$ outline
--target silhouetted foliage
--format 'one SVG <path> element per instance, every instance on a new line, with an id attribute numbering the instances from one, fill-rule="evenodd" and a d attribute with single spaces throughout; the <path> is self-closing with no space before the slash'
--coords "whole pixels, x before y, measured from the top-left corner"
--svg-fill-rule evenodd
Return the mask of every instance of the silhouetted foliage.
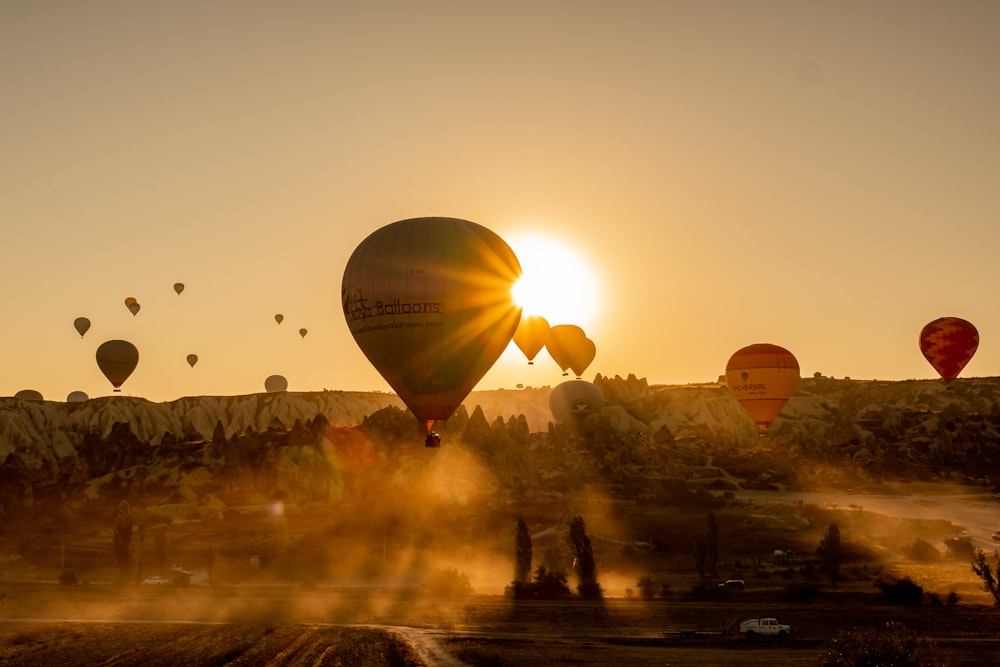
<path id="1" fill-rule="evenodd" d="M 570 598 L 572 594 L 567 582 L 567 575 L 559 571 L 551 571 L 543 566 L 538 566 L 533 579 L 530 583 L 514 582 L 506 588 L 506 594 L 517 599 L 526 599 L 549 600 Z"/>
<path id="2" fill-rule="evenodd" d="M 987 592 L 993 597 L 995 607 L 1000 608 L 1000 552 L 994 551 L 992 560 L 992 564 L 988 562 L 986 554 L 982 549 L 977 547 L 975 550 L 971 565 L 973 572 L 980 578 L 982 589 Z"/>
<path id="3" fill-rule="evenodd" d="M 461 597 L 469 595 L 473 592 L 468 576 L 453 568 L 435 571 L 423 584 L 431 593 L 443 597 Z"/>
<path id="4" fill-rule="evenodd" d="M 920 604 L 923 598 L 924 589 L 907 576 L 894 580 L 885 579 L 880 576 L 875 582 L 875 586 L 879 589 L 884 600 L 891 604 L 910 606 L 915 606 Z"/>
<path id="5" fill-rule="evenodd" d="M 941 555 L 938 549 L 922 538 L 918 538 L 913 542 L 905 546 L 902 550 L 903 555 L 915 561 L 924 562 L 933 562 L 941 560 Z"/>
<path id="6" fill-rule="evenodd" d="M 651 600 L 655 598 L 657 587 L 657 583 L 651 575 L 647 574 L 641 577 L 637 580 L 636 585 L 639 590 L 641 598 L 645 600 Z"/>
<path id="7" fill-rule="evenodd" d="M 129 504 L 124 500 L 119 503 L 115 519 L 113 534 L 113 551 L 116 562 L 124 578 L 130 568 L 132 563 L 130 546 L 135 522 Z"/>
<path id="8" fill-rule="evenodd" d="M 831 583 L 835 588 L 840 578 L 840 566 L 843 554 L 839 526 L 835 522 L 830 524 L 824 537 L 822 538 L 816 551 L 817 556 L 821 559 L 824 568 L 831 580 Z"/>
<path id="9" fill-rule="evenodd" d="M 947 556 L 954 560 L 967 561 L 975 558 L 975 548 L 971 540 L 967 538 L 958 537 L 954 538 L 948 538 L 944 540 Z"/>
<path id="10" fill-rule="evenodd" d="M 570 522 L 570 539 L 574 556 L 573 566 L 578 578 L 577 590 L 582 597 L 591 599 L 600 598 L 604 595 L 597 580 L 596 567 L 591 542 L 586 532 L 584 519 L 580 516 L 575 516 Z"/>
<path id="11" fill-rule="evenodd" d="M 953 664 L 942 656 L 935 643 L 919 636 L 914 632 L 898 622 L 889 622 L 882 628 L 869 628 L 843 631 L 827 643 L 823 654 L 817 663 L 819 667 L 946 667 Z"/>
<path id="12" fill-rule="evenodd" d="M 707 543 L 705 537 L 699 537 L 696 541 L 695 548 L 696 566 L 699 576 L 699 580 L 701 588 L 705 588 L 706 584 L 706 579 Z"/>
<path id="13" fill-rule="evenodd" d="M 517 528 L 515 550 L 515 576 L 514 581 L 522 583 L 528 583 L 531 573 L 532 553 L 532 542 L 526 522 L 520 517 L 517 522 Z"/>

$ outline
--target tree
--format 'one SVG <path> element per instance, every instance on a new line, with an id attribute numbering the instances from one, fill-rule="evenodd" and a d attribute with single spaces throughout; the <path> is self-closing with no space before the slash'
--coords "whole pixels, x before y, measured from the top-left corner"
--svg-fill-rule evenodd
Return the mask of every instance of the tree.
<path id="1" fill-rule="evenodd" d="M 115 559 L 124 578 L 127 574 L 131 566 L 131 553 L 130 546 L 135 522 L 129 504 L 124 500 L 119 503 L 116 515 L 113 534 L 113 550 Z"/>
<path id="2" fill-rule="evenodd" d="M 839 577 L 839 573 L 843 552 L 841 542 L 841 537 L 839 527 L 837 523 L 833 521 L 829 526 L 825 535 L 821 540 L 816 551 L 817 556 L 821 559 L 823 566 L 830 578 L 833 586 L 836 587 Z"/>
<path id="3" fill-rule="evenodd" d="M 717 577 L 717 564 L 719 555 L 718 546 L 718 536 L 719 530 L 715 515 L 714 510 L 710 510 L 707 517 L 708 521 L 707 548 L 707 568 L 712 577 Z"/>
<path id="4" fill-rule="evenodd" d="M 582 597 L 593 599 L 601 598 L 603 594 L 600 585 L 597 580 L 596 569 L 591 542 L 586 532 L 584 519 L 580 516 L 574 516 L 570 524 L 570 539 L 574 555 L 573 566 L 578 578 L 577 590 Z"/>
<path id="5" fill-rule="evenodd" d="M 696 566 L 699 576 L 700 588 L 705 589 L 706 564 L 707 556 L 707 544 L 705 536 L 697 537 L 695 548 Z"/>
<path id="6" fill-rule="evenodd" d="M 515 549 L 515 582 L 521 584 L 525 584 L 529 582 L 531 574 L 532 552 L 532 541 L 526 524 L 523 518 L 518 518 Z"/>
<path id="7" fill-rule="evenodd" d="M 1000 552 L 994 550 L 993 559 L 993 564 L 987 561 L 987 557 L 984 551 L 980 548 L 976 547 L 971 565 L 973 572 L 981 579 L 981 586 L 983 590 L 991 594 L 994 600 L 994 606 L 1000 608 Z"/>

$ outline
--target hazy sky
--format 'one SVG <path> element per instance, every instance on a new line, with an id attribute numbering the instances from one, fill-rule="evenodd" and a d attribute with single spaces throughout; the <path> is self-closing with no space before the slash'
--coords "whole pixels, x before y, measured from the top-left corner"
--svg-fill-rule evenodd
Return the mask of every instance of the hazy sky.
<path id="1" fill-rule="evenodd" d="M 734 350 L 756 341 L 784 345 L 798 357 L 804 375 L 889 379 L 937 377 L 916 347 L 920 327 L 943 314 L 964 317 L 978 326 L 982 344 L 962 376 L 1000 375 L 1000 120 L 1000 2 L 986 1 L 598 1 L 131 2 L 10 0 L 0 3 L 0 218 L 2 222 L 0 396 L 30 387 L 57 401 L 76 389 L 98 397 L 112 392 L 93 359 L 99 343 L 117 337 L 135 342 L 142 359 L 123 392 L 161 402 L 189 395 L 235 395 L 262 391 L 266 375 L 284 374 L 291 390 L 389 390 L 351 339 L 338 302 L 343 269 L 354 247 L 377 227 L 405 218 L 442 214 L 480 222 L 512 241 L 533 230 L 576 254 L 596 277 L 574 281 L 593 309 L 578 320 L 599 350 L 585 376 L 635 373 L 656 384 L 715 381 Z M 513 344 L 477 389 L 554 384 L 564 379 L 544 351 L 530 367 Z M 94 323 L 82 341 L 71 324 L 80 315 Z M 129 295 L 143 306 L 134 318 L 123 305 Z M 190 352 L 201 358 L 193 370 L 184 359 Z"/>

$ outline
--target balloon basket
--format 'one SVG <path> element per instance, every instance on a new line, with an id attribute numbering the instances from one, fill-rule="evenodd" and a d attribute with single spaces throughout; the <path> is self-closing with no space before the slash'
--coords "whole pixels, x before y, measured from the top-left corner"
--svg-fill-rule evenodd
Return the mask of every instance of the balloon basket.
<path id="1" fill-rule="evenodd" d="M 441 444 L 441 440 L 440 435 L 435 432 L 430 432 L 432 433 L 427 434 L 425 441 L 425 448 L 440 448 Z"/>

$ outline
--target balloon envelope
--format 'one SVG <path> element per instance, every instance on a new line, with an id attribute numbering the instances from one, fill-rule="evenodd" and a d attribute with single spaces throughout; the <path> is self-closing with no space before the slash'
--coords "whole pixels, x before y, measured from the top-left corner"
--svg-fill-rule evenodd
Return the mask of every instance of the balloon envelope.
<path id="1" fill-rule="evenodd" d="M 275 321 L 279 324 L 281 324 L 284 318 L 282 314 L 278 313 L 280 314 L 275 314 L 274 317 Z"/>
<path id="2" fill-rule="evenodd" d="M 348 261 L 342 281 L 342 309 L 350 331 L 364 354 L 430 433 L 435 421 L 448 419 L 508 345 L 519 322 L 520 311 L 513 302 L 510 291 L 520 274 L 520 265 L 512 250 L 500 236 L 476 223 L 456 218 L 430 217 L 398 221 L 376 230 L 359 244 Z"/>
<path id="3" fill-rule="evenodd" d="M 591 415 L 601 411 L 604 405 L 604 397 L 600 388 L 593 384 L 584 380 L 577 379 L 564 382 L 556 386 L 551 392 L 549 398 L 549 406 L 552 413 L 558 423 L 574 423 L 582 420 Z"/>
<path id="4" fill-rule="evenodd" d="M 86 317 L 77 317 L 74 321 L 74 327 L 81 337 L 82 338 L 91 326 L 90 320 Z"/>
<path id="5" fill-rule="evenodd" d="M 797 388 L 799 380 L 799 365 L 793 354 L 784 348 L 773 344 L 759 343 L 742 348 L 732 355 L 726 367 L 726 379 L 729 390 L 743 408 L 754 420 L 761 431 L 765 432 Z"/>
<path id="6" fill-rule="evenodd" d="M 538 315 L 523 315 L 513 336 L 513 340 L 517 346 L 526 357 L 529 364 L 533 364 L 534 359 L 547 342 L 550 326 L 545 318 Z"/>
<path id="7" fill-rule="evenodd" d="M 300 336 L 304 338 L 308 332 L 309 331 L 305 328 L 300 328 L 299 331 Z"/>
<path id="8" fill-rule="evenodd" d="M 551 356 L 563 370 L 563 374 L 568 375 L 567 370 L 572 369 L 576 377 L 580 377 L 596 356 L 596 346 L 593 341 L 587 338 L 583 329 L 574 325 L 556 325 L 550 329 L 545 347 Z"/>
<path id="9" fill-rule="evenodd" d="M 960 373 L 975 354 L 979 343 L 979 333 L 975 326 L 962 318 L 952 317 L 943 317 L 931 321 L 922 328 L 919 338 L 919 346 L 923 355 L 940 375 L 946 384 L 950 384 Z"/>
<path id="10" fill-rule="evenodd" d="M 40 401 L 44 400 L 42 394 L 36 390 L 30 389 L 24 389 L 17 392 L 14 397 L 18 399 L 25 400 Z"/>
<path id="11" fill-rule="evenodd" d="M 71 403 L 79 402 L 83 402 L 89 400 L 89 396 L 83 391 L 75 390 L 77 391 L 72 391 L 67 395 L 66 402 Z"/>
<path id="12" fill-rule="evenodd" d="M 139 303 L 135 301 L 127 305 L 130 312 L 135 316 L 139 311 L 141 307 Z"/>
<path id="13" fill-rule="evenodd" d="M 288 384 L 286 378 L 281 375 L 269 375 L 265 380 L 264 383 L 265 390 L 270 393 L 286 391 Z"/>
<path id="14" fill-rule="evenodd" d="M 186 358 L 187 361 L 191 367 L 194 367 L 195 365 L 198 361 L 198 356 L 195 354 L 188 354 Z"/>
<path id="15" fill-rule="evenodd" d="M 185 287 L 183 283 L 177 282 L 178 283 L 174 283 L 173 287 L 175 292 L 179 295 L 183 292 L 184 288 Z"/>
<path id="16" fill-rule="evenodd" d="M 138 349 L 131 343 L 123 340 L 109 340 L 99 346 L 96 353 L 96 358 L 98 366 L 102 372 L 111 383 L 115 391 L 120 391 L 120 387 L 136 368 L 139 357 Z"/>

